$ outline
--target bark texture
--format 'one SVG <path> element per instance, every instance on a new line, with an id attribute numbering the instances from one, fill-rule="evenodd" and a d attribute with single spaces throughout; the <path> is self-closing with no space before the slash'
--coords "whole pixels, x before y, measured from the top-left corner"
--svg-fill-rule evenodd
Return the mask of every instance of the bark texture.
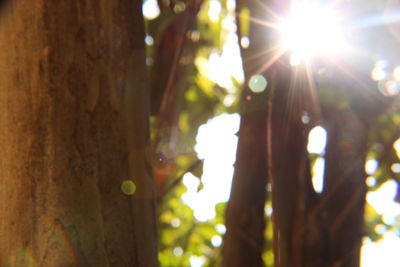
<path id="1" fill-rule="evenodd" d="M 0 90 L 0 266 L 153 266 L 157 266 L 152 176 L 147 154 L 148 146 L 148 94 L 145 69 L 144 36 L 140 1 L 121 0 L 53 1 L 16 0 L 1 2 L 0 13 Z M 134 195 L 125 195 L 121 190 L 121 183 L 126 180 L 132 180 L 137 188 Z"/>

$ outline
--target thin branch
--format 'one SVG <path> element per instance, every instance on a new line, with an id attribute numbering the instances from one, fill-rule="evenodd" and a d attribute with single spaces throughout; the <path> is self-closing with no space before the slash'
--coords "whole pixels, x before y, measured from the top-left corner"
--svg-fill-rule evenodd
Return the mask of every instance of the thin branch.
<path id="1" fill-rule="evenodd" d="M 191 165 L 177 178 L 164 190 L 159 195 L 157 199 L 158 202 L 162 202 L 160 201 L 170 192 L 176 187 L 180 184 L 183 179 L 184 175 L 189 172 L 191 172 L 199 166 L 202 162 L 202 160 L 198 159 Z"/>

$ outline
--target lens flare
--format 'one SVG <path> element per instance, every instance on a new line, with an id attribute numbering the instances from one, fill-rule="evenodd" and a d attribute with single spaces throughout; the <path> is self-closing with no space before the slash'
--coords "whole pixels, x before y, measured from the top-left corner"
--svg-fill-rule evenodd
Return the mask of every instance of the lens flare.
<path id="1" fill-rule="evenodd" d="M 332 9 L 327 7 L 326 8 L 303 4 L 293 4 L 289 17 L 282 20 L 282 23 L 278 26 L 281 38 L 281 44 L 285 50 L 290 51 L 295 58 L 296 66 L 300 60 L 304 61 L 315 55 L 324 56 L 328 56 L 348 48 L 348 45 L 344 37 L 339 23 L 336 18 L 337 18 Z"/>

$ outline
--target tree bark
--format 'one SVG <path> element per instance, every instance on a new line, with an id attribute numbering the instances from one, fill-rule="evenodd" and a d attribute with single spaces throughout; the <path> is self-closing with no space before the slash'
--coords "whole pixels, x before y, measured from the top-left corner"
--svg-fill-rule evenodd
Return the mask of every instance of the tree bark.
<path id="1" fill-rule="evenodd" d="M 235 168 L 232 184 L 231 193 L 226 212 L 226 220 L 227 232 L 225 236 L 223 251 L 223 266 L 229 267 L 242 266 L 263 266 L 262 256 L 264 243 L 265 217 L 264 208 L 267 195 L 267 126 L 268 108 L 269 86 L 261 93 L 253 93 L 247 85 L 250 78 L 256 74 L 261 74 L 267 79 L 269 78 L 265 66 L 269 59 L 265 52 L 267 39 L 267 27 L 254 23 L 251 25 L 249 37 L 251 45 L 246 49 L 241 49 L 246 80 L 246 84 L 241 96 L 241 118 Z M 252 18 L 263 20 L 266 11 L 260 5 L 260 1 L 238 1 L 237 9 L 239 13 L 242 7 L 249 7 Z"/>
<path id="2" fill-rule="evenodd" d="M 313 188 L 310 165 L 307 149 L 308 134 L 311 129 L 320 118 L 313 95 L 307 79 L 307 71 L 304 66 L 291 67 L 287 52 L 273 67 L 273 72 L 271 106 L 271 112 L 268 130 L 270 151 L 271 155 L 269 165 L 272 181 L 272 194 L 274 234 L 274 244 L 275 266 L 284 267 L 308 267 L 317 266 L 322 267 L 325 261 L 324 256 L 327 248 L 325 240 L 326 232 L 321 215 L 320 198 Z M 304 123 L 302 118 L 305 113 L 312 117 L 310 122 Z M 284 6 L 276 10 L 282 10 L 280 14 L 284 14 Z"/>
<path id="3" fill-rule="evenodd" d="M 364 168 L 367 154 L 368 127 L 355 113 L 350 110 L 331 109 L 325 114 L 328 136 L 328 141 L 326 151 L 326 164 L 324 180 L 323 206 L 325 207 L 325 213 L 328 232 L 326 238 L 329 242 L 328 255 L 332 266 L 349 267 L 355 267 L 360 265 L 360 251 L 362 243 L 364 220 L 365 201 L 367 189 L 365 181 L 366 175 Z"/>
<path id="4" fill-rule="evenodd" d="M 157 266 L 156 251 L 153 181 L 148 156 L 148 116 L 149 112 L 144 43 L 144 30 L 141 12 L 141 1 L 122 0 L 54 1 L 14 0 L 1 2 L 0 11 L 0 81 L 0 178 L 0 266 Z M 136 184 L 136 192 L 132 195 L 125 195 L 121 190 L 122 183 L 128 179 Z"/>

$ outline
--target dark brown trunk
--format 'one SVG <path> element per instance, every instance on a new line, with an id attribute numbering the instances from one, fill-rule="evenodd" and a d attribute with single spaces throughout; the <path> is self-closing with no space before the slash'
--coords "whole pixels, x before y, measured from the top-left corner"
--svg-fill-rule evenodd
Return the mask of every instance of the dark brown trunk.
<path id="1" fill-rule="evenodd" d="M 329 242 L 329 255 L 332 266 L 349 267 L 355 267 L 360 265 L 360 251 L 363 232 L 365 200 L 367 188 L 365 182 L 366 174 L 364 169 L 367 149 L 367 141 L 368 133 L 366 125 L 351 111 L 335 110 L 331 110 L 325 115 L 328 135 L 328 142 L 326 152 L 326 162 L 324 186 L 324 195 L 323 193 L 327 227 L 329 234 L 328 238 Z"/>
<path id="2" fill-rule="evenodd" d="M 309 126 L 303 123 L 301 118 L 303 113 L 307 111 L 308 95 L 307 88 L 304 81 L 304 77 L 300 71 L 292 72 L 287 60 L 283 59 L 280 64 L 276 64 L 273 88 L 272 109 L 271 120 L 269 126 L 272 158 L 270 167 L 272 173 L 273 211 L 275 250 L 276 265 L 282 267 L 300 267 L 307 260 L 304 254 L 310 244 L 309 237 L 309 231 L 319 231 L 311 228 L 317 227 L 316 223 L 317 217 L 308 213 L 315 205 L 316 195 L 312 187 L 307 150 L 307 141 Z"/>
<path id="3" fill-rule="evenodd" d="M 267 191 L 267 137 L 266 127 L 268 112 L 267 104 L 270 93 L 269 85 L 262 93 L 254 93 L 246 86 L 241 97 L 242 102 L 241 119 L 237 152 L 235 167 L 230 198 L 227 208 L 226 217 L 227 232 L 225 238 L 223 252 L 223 266 L 229 267 L 254 266 L 263 266 L 262 256 L 264 243 L 264 230 L 265 226 L 264 209 Z M 264 52 L 266 48 L 267 30 L 263 25 L 253 23 L 250 30 L 250 47 L 242 50 L 246 80 L 246 84 L 254 74 L 263 74 L 267 80 L 268 76 L 264 67 L 269 58 Z M 257 19 L 264 18 L 265 12 L 257 1 L 250 1 L 246 6 L 250 8 L 251 16 Z M 246 1 L 239 1 L 237 8 L 239 12 Z"/>

